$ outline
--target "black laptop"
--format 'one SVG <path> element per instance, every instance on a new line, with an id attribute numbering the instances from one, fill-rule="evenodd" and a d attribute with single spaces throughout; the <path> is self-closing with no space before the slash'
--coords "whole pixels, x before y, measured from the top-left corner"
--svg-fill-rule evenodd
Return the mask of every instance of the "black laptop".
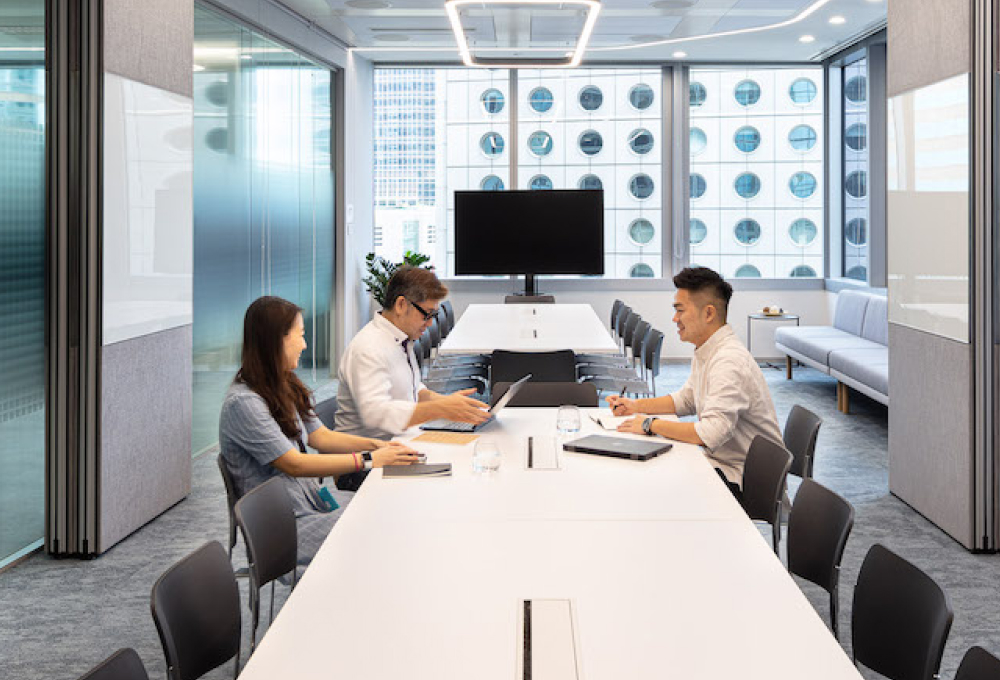
<path id="1" fill-rule="evenodd" d="M 509 387 L 507 391 L 494 405 L 489 411 L 489 416 L 487 420 L 479 424 L 468 423 L 441 419 L 432 420 L 420 425 L 420 429 L 431 431 L 470 432 L 477 431 L 494 420 L 499 411 L 510 401 L 527 381 L 531 378 L 531 374 L 527 374 Z"/>
<path id="2" fill-rule="evenodd" d="M 668 451 L 672 448 L 672 444 L 659 438 L 642 440 L 629 438 L 600 435 L 590 435 L 563 444 L 563 448 L 568 451 L 646 461 Z"/>

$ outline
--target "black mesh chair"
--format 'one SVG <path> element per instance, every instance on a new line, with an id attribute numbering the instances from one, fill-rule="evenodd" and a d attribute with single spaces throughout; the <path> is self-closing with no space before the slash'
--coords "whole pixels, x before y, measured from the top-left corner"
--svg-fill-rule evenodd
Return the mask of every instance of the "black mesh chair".
<path id="1" fill-rule="evenodd" d="M 784 428 L 783 437 L 785 446 L 793 457 L 790 473 L 804 479 L 812 477 L 814 456 L 817 439 L 822 420 L 812 412 L 798 405 L 794 405 L 790 412 Z"/>
<path id="2" fill-rule="evenodd" d="M 527 295 L 507 295 L 504 300 L 505 304 L 555 304 L 555 297 L 552 295 L 535 295 L 531 296 Z"/>
<path id="3" fill-rule="evenodd" d="M 537 382 L 528 381 L 518 392 L 507 405 L 507 407 L 556 407 L 566 405 L 573 405 L 581 407 L 599 407 L 599 402 L 597 390 L 592 384 L 571 382 Z M 491 405 L 495 404 L 507 391 L 512 383 L 506 382 L 496 383 L 491 394 Z"/>
<path id="4" fill-rule="evenodd" d="M 239 591 L 226 552 L 218 542 L 211 541 L 169 569 L 154 583 L 151 596 L 151 612 L 164 650 L 168 680 L 196 680 L 235 656 L 234 677 L 239 673 L 241 628 Z"/>
<path id="5" fill-rule="evenodd" d="M 576 360 L 572 350 L 561 350 L 546 352 L 518 352 L 502 350 L 497 350 L 492 353 L 490 383 L 491 395 L 497 383 L 504 382 L 513 383 L 528 374 L 532 375 L 531 382 L 576 382 Z"/>
<path id="6" fill-rule="evenodd" d="M 1000 660 L 979 646 L 973 646 L 965 654 L 956 673 L 954 680 L 1000 680 Z"/>
<path id="7" fill-rule="evenodd" d="M 79 680 L 148 680 L 149 677 L 140 658 L 133 648 L 124 648 L 119 650 L 81 677 Z"/>
<path id="8" fill-rule="evenodd" d="M 781 535 L 781 504 L 784 494 L 788 471 L 791 465 L 792 455 L 782 446 L 758 434 L 751 443 L 746 458 L 743 475 L 742 502 L 744 508 L 751 520 L 767 521 L 772 527 L 772 536 L 774 552 L 778 555 Z"/>
<path id="9" fill-rule="evenodd" d="M 821 587 L 829 593 L 831 626 L 834 636 L 838 638 L 839 583 L 840 565 L 847 540 L 853 526 L 854 510 L 850 503 L 837 494 L 811 479 L 804 479 L 798 490 L 788 523 L 787 560 L 789 571 Z"/>
<path id="10" fill-rule="evenodd" d="M 258 486 L 243 496 L 235 505 L 235 517 L 247 547 L 250 576 L 250 590 L 252 625 L 251 650 L 255 649 L 260 606 L 260 589 L 267 584 L 272 583 L 270 617 L 273 622 L 274 581 L 287 574 L 292 573 L 292 588 L 295 584 L 297 560 L 297 533 L 294 510 L 282 480 L 276 477 Z"/>
<path id="11" fill-rule="evenodd" d="M 893 680 L 933 680 L 938 672 L 944 648 L 953 621 L 953 613 L 943 590 L 924 572 L 880 544 L 875 544 L 870 549 L 862 565 L 854 592 L 852 611 L 852 644 L 854 661 Z"/>

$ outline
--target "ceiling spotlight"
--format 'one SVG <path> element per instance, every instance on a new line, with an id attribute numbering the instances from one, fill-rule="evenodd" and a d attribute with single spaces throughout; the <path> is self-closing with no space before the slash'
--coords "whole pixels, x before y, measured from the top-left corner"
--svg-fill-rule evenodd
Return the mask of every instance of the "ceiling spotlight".
<path id="1" fill-rule="evenodd" d="M 200 72 L 205 70 L 204 66 L 198 64 L 194 64 L 193 67 L 193 71 L 196 72 Z"/>
<path id="2" fill-rule="evenodd" d="M 682 59 L 686 57 L 687 57 L 687 53 L 683 51 L 675 51 L 672 56 L 676 59 Z"/>
<path id="3" fill-rule="evenodd" d="M 846 23 L 845 17 L 838 15 L 830 18 L 829 23 L 833 25 L 842 25 Z"/>
<path id="4" fill-rule="evenodd" d="M 811 43 L 815 41 L 815 40 L 814 36 L 806 34 L 807 35 L 803 35 L 799 38 L 799 42 L 804 43 Z"/>

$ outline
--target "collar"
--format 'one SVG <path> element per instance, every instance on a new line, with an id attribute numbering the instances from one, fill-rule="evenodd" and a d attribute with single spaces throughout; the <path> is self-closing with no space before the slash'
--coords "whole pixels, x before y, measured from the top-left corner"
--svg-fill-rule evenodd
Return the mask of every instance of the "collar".
<path id="1" fill-rule="evenodd" d="M 728 323 L 716 330 L 703 345 L 695 350 L 695 356 L 703 360 L 714 354 L 721 344 L 729 338 L 734 336 L 734 332 Z"/>
<path id="2" fill-rule="evenodd" d="M 376 327 L 389 335 L 397 345 L 401 345 L 403 341 L 408 338 L 407 334 L 400 329 L 394 324 L 383 316 L 380 310 L 374 317 L 372 322 Z"/>

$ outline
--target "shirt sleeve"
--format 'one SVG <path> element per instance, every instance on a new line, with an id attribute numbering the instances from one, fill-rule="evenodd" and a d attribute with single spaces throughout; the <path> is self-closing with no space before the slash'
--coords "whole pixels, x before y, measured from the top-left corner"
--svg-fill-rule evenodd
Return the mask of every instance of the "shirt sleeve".
<path id="1" fill-rule="evenodd" d="M 323 423 L 315 416 L 313 411 L 313 414 L 302 416 L 300 416 L 305 430 L 305 434 L 307 435 L 311 434 L 322 427 Z"/>
<path id="2" fill-rule="evenodd" d="M 714 450 L 726 443 L 733 436 L 740 415 L 748 410 L 750 405 L 746 379 L 743 374 L 741 362 L 734 359 L 723 359 L 709 365 L 707 379 L 707 388 L 699 419 L 695 424 L 695 430 L 708 449 Z"/>
<path id="3" fill-rule="evenodd" d="M 268 465 L 291 449 L 298 450 L 297 446 L 284 434 L 262 398 L 254 393 L 228 399 L 224 405 L 221 421 L 228 437 L 238 447 L 261 465 Z"/>
<path id="4" fill-rule="evenodd" d="M 673 399 L 675 410 L 675 414 L 679 416 L 686 416 L 694 414 L 696 411 L 692 381 L 690 374 L 687 380 L 680 390 L 670 395 Z"/>
<path id="5" fill-rule="evenodd" d="M 352 358 L 351 364 L 346 371 L 349 389 L 363 424 L 367 429 L 375 429 L 394 434 L 400 434 L 405 431 L 416 407 L 415 401 L 391 399 L 392 381 L 389 367 L 377 351 L 357 352 Z"/>

